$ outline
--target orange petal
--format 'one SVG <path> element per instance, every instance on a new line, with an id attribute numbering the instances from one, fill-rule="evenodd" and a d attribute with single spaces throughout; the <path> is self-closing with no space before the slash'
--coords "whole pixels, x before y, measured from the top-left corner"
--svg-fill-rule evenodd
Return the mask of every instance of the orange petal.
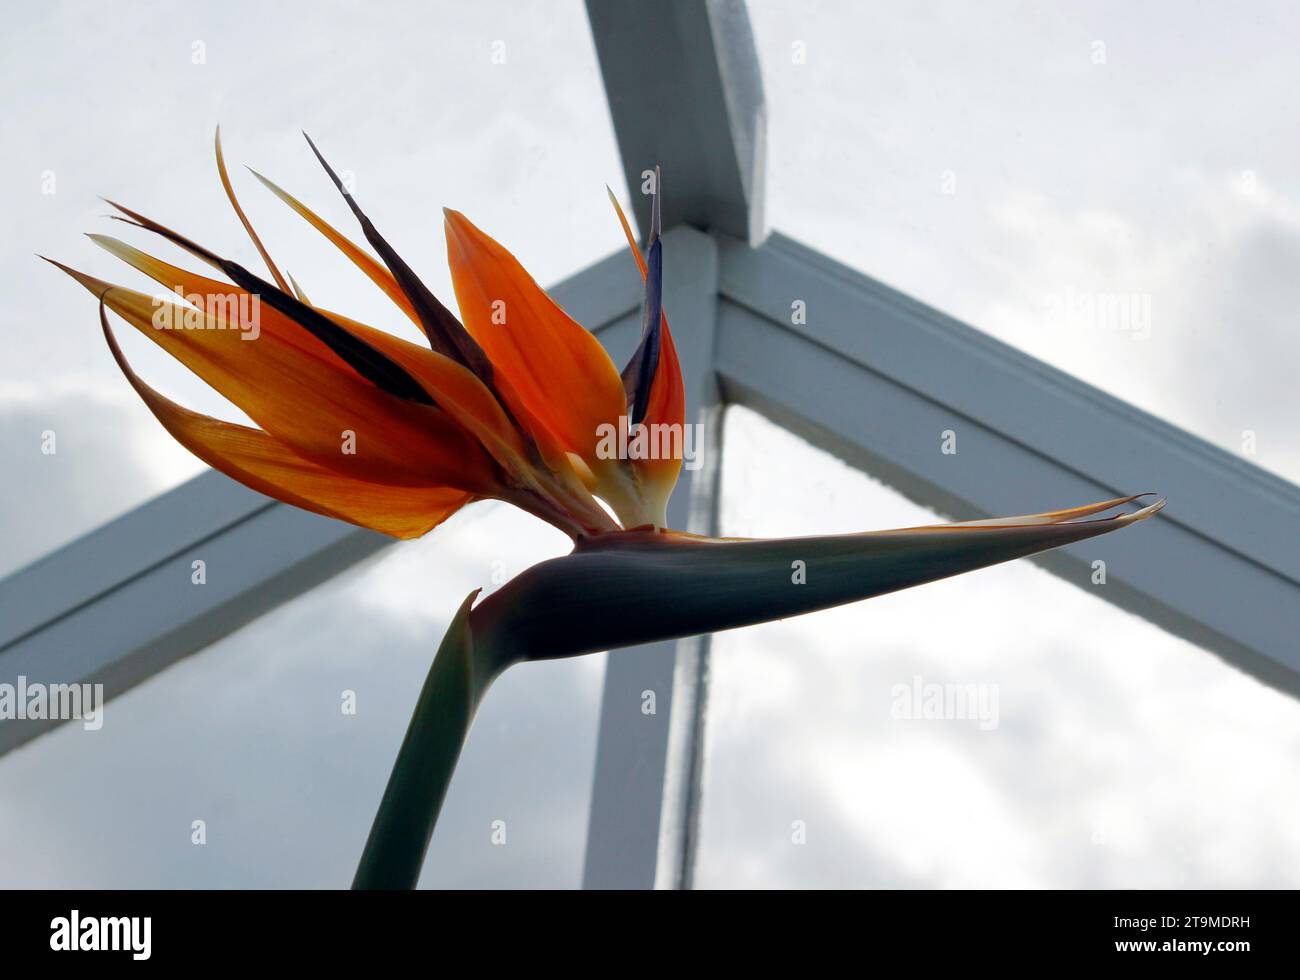
<path id="1" fill-rule="evenodd" d="M 143 382 L 128 364 L 109 327 L 101 305 L 101 320 L 108 345 L 122 372 L 158 420 L 178 442 L 210 466 L 254 490 L 294 506 L 400 538 L 416 538 L 428 532 L 472 499 L 472 495 L 451 488 L 415 488 L 383 486 L 346 477 L 307 461 L 264 432 L 204 416 L 175 403 Z"/>
<path id="2" fill-rule="evenodd" d="M 479 444 L 442 410 L 398 398 L 368 383 L 290 320 L 263 303 L 255 309 L 239 301 L 248 295 L 230 285 L 218 283 L 219 293 L 199 295 L 199 299 L 225 302 L 226 315 L 192 310 L 119 287 L 60 265 L 98 298 L 248 414 L 258 426 L 302 456 L 330 470 L 362 480 L 399 486 L 450 486 L 479 494 L 490 494 L 498 485 L 495 468 Z M 191 323 L 190 329 L 158 329 L 153 324 L 155 313 L 170 314 L 176 324 Z M 255 339 L 242 339 L 255 321 L 259 331 Z"/>
<path id="3" fill-rule="evenodd" d="M 576 454 L 596 473 L 616 462 L 597 458 L 598 427 L 615 423 L 627 408 L 619 374 L 598 339 L 574 321 L 542 290 L 508 251 L 457 212 L 447 210 L 445 214 L 450 266 L 457 297 L 466 328 L 488 354 L 498 374 L 510 383 L 500 388 L 511 409 L 543 422 L 566 451 Z"/>
<path id="4" fill-rule="evenodd" d="M 251 171 L 267 188 L 326 237 L 333 244 L 387 295 L 418 327 L 422 325 L 410 301 L 392 275 L 380 262 L 345 236 L 290 194 L 256 171 Z"/>
<path id="5" fill-rule="evenodd" d="M 434 398 L 436 402 L 481 442 L 503 466 L 515 472 L 526 468 L 527 450 L 518 430 L 508 418 L 496 398 L 471 371 L 445 356 L 339 314 L 323 310 L 326 315 L 395 361 L 415 377 Z"/>
<path id="6" fill-rule="evenodd" d="M 611 203 L 615 210 L 630 249 L 639 269 L 642 279 L 647 277 L 647 267 L 626 215 L 612 190 L 606 185 L 607 193 Z"/>
<path id="7" fill-rule="evenodd" d="M 553 435 L 526 415 L 519 422 L 531 436 L 548 474 L 535 469 L 532 455 L 514 422 L 508 418 L 496 396 L 469 369 L 442 355 L 330 311 L 321 311 L 408 370 L 462 426 L 475 435 L 507 473 L 511 474 L 519 485 L 554 500 L 563 509 L 587 522 L 588 526 L 610 530 L 615 527 L 591 495 L 563 449 L 556 444 Z M 509 383 L 498 377 L 498 389 L 509 391 Z"/>
<path id="8" fill-rule="evenodd" d="M 233 189 L 226 167 L 221 142 L 219 125 L 216 129 L 214 144 L 216 160 L 219 176 L 228 199 L 240 221 L 266 265 L 277 285 L 285 292 L 289 292 L 289 285 L 274 264 L 239 203 Z"/>
<path id="9" fill-rule="evenodd" d="M 286 268 L 286 274 L 292 287 L 293 293 L 299 301 L 306 305 L 313 306 L 313 305 L 300 285 Z"/>
<path id="10" fill-rule="evenodd" d="M 319 311 L 396 362 L 416 378 L 437 403 L 460 424 L 475 435 L 501 465 L 513 471 L 524 466 L 525 448 L 517 430 L 505 415 L 496 399 L 472 372 L 443 355 L 330 311 Z M 165 286 L 202 297 L 219 291 L 242 290 L 171 265 L 113 238 L 92 234 L 91 239 L 113 254 Z M 311 337 L 304 330 L 292 328 L 287 339 L 306 348 L 313 348 Z"/>

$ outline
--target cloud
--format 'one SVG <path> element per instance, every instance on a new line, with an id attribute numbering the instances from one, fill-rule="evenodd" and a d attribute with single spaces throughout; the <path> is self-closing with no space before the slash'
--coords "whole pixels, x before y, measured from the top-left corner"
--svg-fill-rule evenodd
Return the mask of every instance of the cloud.
<path id="1" fill-rule="evenodd" d="M 0 442 L 4 455 L 4 477 L 0 482 L 0 576 L 10 573 L 152 497 L 167 486 L 203 469 L 201 465 L 171 441 L 155 422 L 151 428 L 138 425 L 142 407 L 117 398 L 72 392 L 35 393 L 11 385 L 0 394 Z"/>

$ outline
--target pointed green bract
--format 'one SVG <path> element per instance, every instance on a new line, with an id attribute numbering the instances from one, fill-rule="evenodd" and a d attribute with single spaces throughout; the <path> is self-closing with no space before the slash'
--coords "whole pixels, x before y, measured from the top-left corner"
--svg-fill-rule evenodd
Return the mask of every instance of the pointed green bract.
<path id="1" fill-rule="evenodd" d="M 471 615 L 475 633 L 515 659 L 545 659 L 575 655 L 741 627 L 806 613 L 941 579 L 1104 534 L 1148 517 L 1163 507 L 1163 500 L 1140 510 L 1107 519 L 1038 524 L 951 525 L 843 535 L 763 540 L 710 539 L 670 532 L 634 531 L 599 536 L 579 543 L 572 554 L 533 566 L 483 602 Z"/>

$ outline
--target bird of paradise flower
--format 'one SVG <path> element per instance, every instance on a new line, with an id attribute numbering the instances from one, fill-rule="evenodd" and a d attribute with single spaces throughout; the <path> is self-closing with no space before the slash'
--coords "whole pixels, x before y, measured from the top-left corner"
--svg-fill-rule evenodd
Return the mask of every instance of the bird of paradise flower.
<path id="1" fill-rule="evenodd" d="M 269 179 L 253 172 L 266 187 L 343 252 L 424 333 L 427 349 L 314 304 L 292 278 L 278 269 L 236 199 L 217 132 L 216 166 L 229 201 L 269 270 L 271 282 L 141 214 L 110 201 L 119 219 L 161 236 L 221 272 L 228 283 L 182 269 L 106 235 L 89 236 L 115 256 L 187 299 L 166 311 L 176 318 L 198 318 L 203 329 L 158 330 L 158 300 L 54 262 L 98 298 L 103 336 L 125 378 L 172 436 L 210 466 L 276 500 L 399 538 L 419 538 L 473 500 L 502 499 L 561 529 L 574 541 L 572 553 L 529 568 L 476 606 L 477 590 L 462 602 L 432 663 L 362 855 L 353 887 L 414 887 L 472 716 L 494 678 L 517 662 L 572 656 L 760 623 L 895 591 L 1112 532 L 1155 514 L 1165 501 L 1101 518 L 1148 493 L 1030 515 L 856 534 L 761 540 L 702 537 L 666 527 L 666 507 L 683 463 L 679 457 L 628 458 L 601 451 L 602 431 L 685 425 L 685 387 L 662 299 L 663 258 L 658 187 L 643 253 L 612 191 L 612 202 L 645 286 L 639 346 L 621 373 L 594 336 L 568 316 L 530 277 L 513 255 L 456 211 L 444 211 L 449 260 L 461 319 L 441 303 L 380 234 L 309 137 L 308 143 L 353 213 L 377 259 Z M 229 423 L 191 411 L 155 391 L 131 369 L 109 325 L 108 309 L 142 332 L 243 411 L 256 427 Z M 795 561 L 805 570 L 796 586 L 789 572 Z"/>

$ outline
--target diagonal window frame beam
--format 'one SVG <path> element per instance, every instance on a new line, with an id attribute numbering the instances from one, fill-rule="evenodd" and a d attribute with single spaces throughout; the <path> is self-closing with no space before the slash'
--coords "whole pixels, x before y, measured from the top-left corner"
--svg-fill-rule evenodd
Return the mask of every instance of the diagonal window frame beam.
<path id="1" fill-rule="evenodd" d="M 1161 419 L 1156 418 L 777 233 L 759 250 L 723 240 L 717 353 L 724 399 L 750 407 L 891 485 L 916 502 L 961 521 L 1001 513 L 1026 513 L 1144 490 L 1165 492 L 1171 501 L 1158 520 L 1124 534 L 1096 539 L 1030 559 L 1056 574 L 1211 651 L 1272 686 L 1300 697 L 1300 551 L 1294 547 L 1300 523 L 1300 488 Z M 795 298 L 807 303 L 807 324 L 792 325 L 789 306 Z M 940 452 L 941 432 L 956 431 L 958 453 L 947 457 Z M 1091 585 L 1092 560 L 1106 560 L 1106 586 Z"/>

